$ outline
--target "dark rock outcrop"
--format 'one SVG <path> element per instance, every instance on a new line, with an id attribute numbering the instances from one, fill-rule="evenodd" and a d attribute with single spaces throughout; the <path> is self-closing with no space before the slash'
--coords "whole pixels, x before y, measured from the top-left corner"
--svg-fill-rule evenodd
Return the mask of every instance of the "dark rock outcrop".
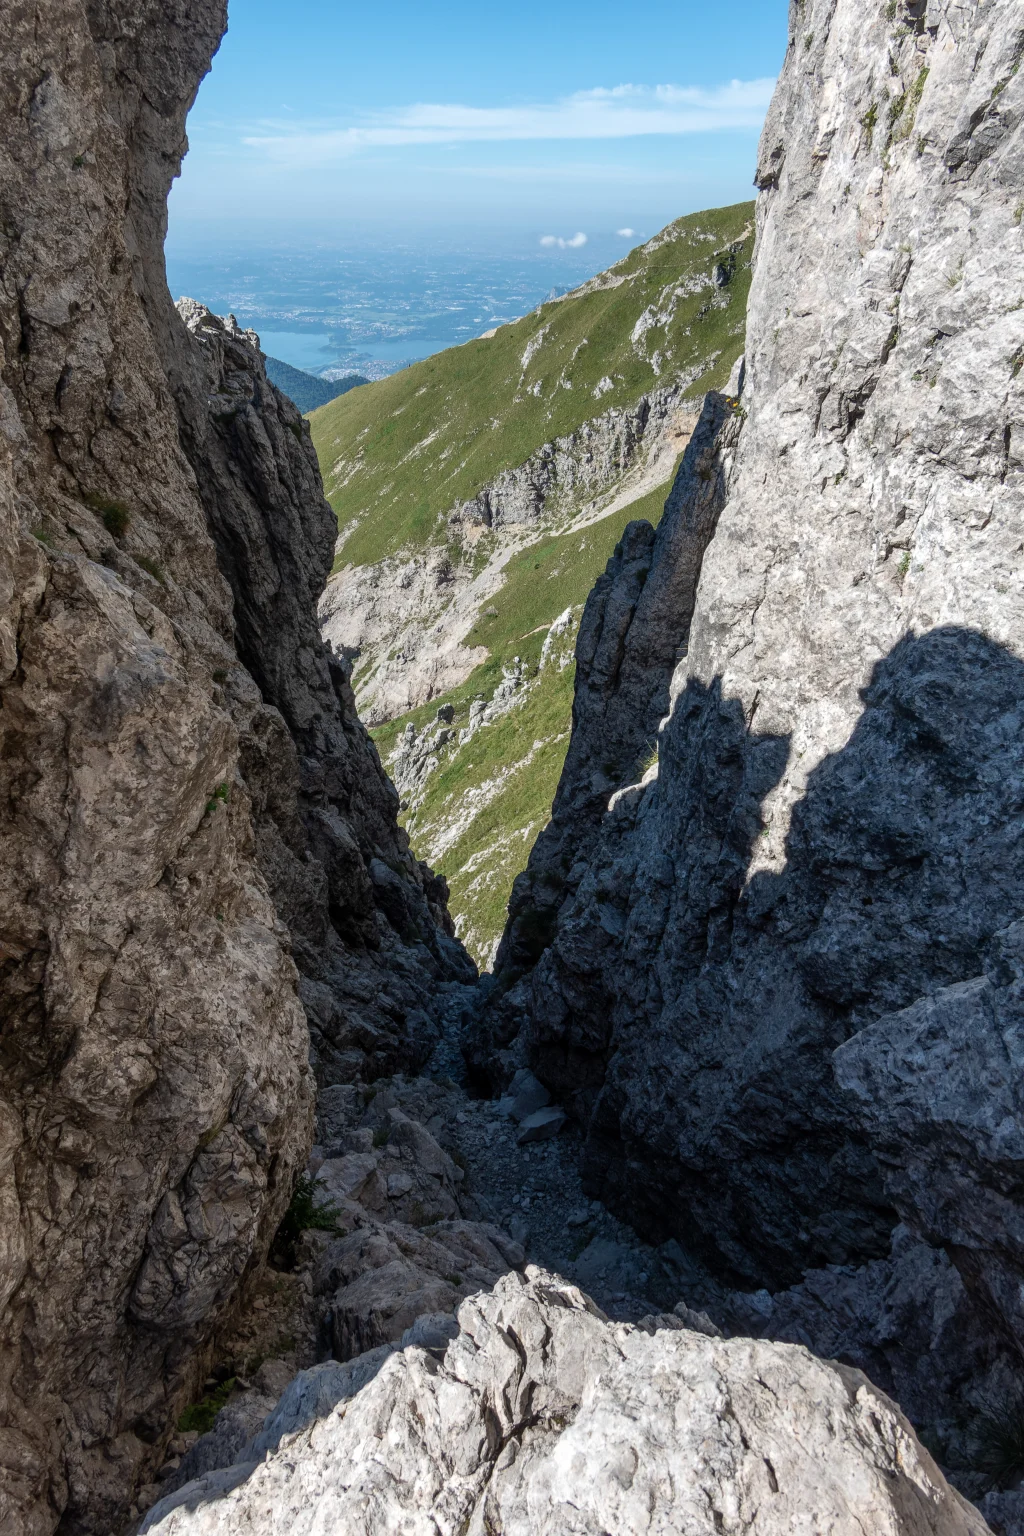
<path id="1" fill-rule="evenodd" d="M 576 688 L 570 746 L 549 822 L 535 841 L 527 870 L 518 877 L 510 901 L 510 919 L 495 963 L 496 972 L 520 971 L 537 959 L 538 947 L 550 933 L 560 907 L 582 872 L 613 793 L 636 782 L 644 758 L 656 748 L 659 724 L 668 711 L 671 680 L 681 653 L 685 655 L 702 561 L 725 500 L 726 473 L 740 425 L 726 396 L 709 394 L 684 456 L 656 533 L 647 522 L 629 523 L 607 569 L 588 597 L 576 646 Z"/>
<path id="2" fill-rule="evenodd" d="M 888 1015 L 855 1036 L 835 1053 L 835 1073 L 881 1164 L 889 1197 L 906 1223 L 923 1238 L 950 1254 L 979 1308 L 1018 1355 L 1024 1353 L 1024 1026 L 1024 924 L 1018 922 L 994 940 L 986 974 L 924 997 L 899 1014 Z"/>
<path id="3" fill-rule="evenodd" d="M 324 1076 L 418 1064 L 437 1036 L 430 1006 L 448 978 L 473 974 L 446 932 L 442 887 L 414 863 L 395 824 L 395 798 L 316 632 L 314 606 L 330 560 L 331 527 L 307 433 L 293 406 L 271 388 L 253 342 L 193 308 L 188 328 L 172 307 L 162 272 L 167 192 L 184 150 L 184 117 L 225 25 L 224 0 L 47 0 L 5 9 L 0 81 L 0 838 L 0 1527 L 22 1536 L 118 1529 L 137 1480 L 159 1463 L 168 1428 L 204 1367 L 204 1351 L 264 1255 L 309 1149 L 312 1103 L 307 1010 Z"/>

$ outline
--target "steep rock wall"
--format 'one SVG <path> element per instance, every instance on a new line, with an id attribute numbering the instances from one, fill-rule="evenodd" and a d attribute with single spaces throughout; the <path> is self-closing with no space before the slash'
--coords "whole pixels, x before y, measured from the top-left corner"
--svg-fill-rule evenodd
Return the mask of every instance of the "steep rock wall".
<path id="1" fill-rule="evenodd" d="M 325 1076 L 419 1062 L 436 1036 L 429 1001 L 448 977 L 471 972 L 444 930 L 443 891 L 413 861 L 394 822 L 395 799 L 354 716 L 350 690 L 319 648 L 313 607 L 330 561 L 330 520 L 299 414 L 267 385 L 258 351 L 228 328 L 190 312 L 191 334 L 168 298 L 161 260 L 167 190 L 184 151 L 184 116 L 226 23 L 223 1 L 44 0 L 5 11 L 0 159 L 0 989 L 0 1526 L 18 1534 L 117 1530 L 138 1477 L 160 1462 L 162 1440 L 203 1364 L 203 1351 L 264 1253 L 308 1151 L 312 1102 L 306 999 Z"/>
<path id="2" fill-rule="evenodd" d="M 806 0 L 791 7 L 791 45 L 759 153 L 758 255 L 750 309 L 744 425 L 716 534 L 705 554 L 687 652 L 674 677 L 656 777 L 615 799 L 559 913 L 554 938 L 533 973 L 507 996 L 477 1050 L 497 1075 L 525 1055 L 588 1126 L 587 1170 L 594 1186 L 651 1229 L 695 1244 L 743 1284 L 791 1284 L 805 1268 L 885 1254 L 894 1217 L 865 1131 L 834 1084 L 831 1052 L 867 1024 L 937 989 L 980 974 L 989 939 L 1023 910 L 1024 654 L 1021 469 L 1024 241 L 1021 213 L 1024 6 Z M 586 730 L 587 693 L 579 692 L 576 731 Z"/>

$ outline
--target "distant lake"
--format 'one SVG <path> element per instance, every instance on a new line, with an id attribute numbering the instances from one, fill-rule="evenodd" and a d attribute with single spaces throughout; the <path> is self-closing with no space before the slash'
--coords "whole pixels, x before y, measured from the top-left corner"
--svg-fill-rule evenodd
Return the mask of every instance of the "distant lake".
<path id="1" fill-rule="evenodd" d="M 297 368 L 316 373 L 333 365 L 358 369 L 362 358 L 367 373 L 379 377 L 406 360 L 415 361 L 468 340 L 528 312 L 553 290 L 563 292 L 626 253 L 629 240 L 595 241 L 584 250 L 520 249 L 514 252 L 425 249 L 408 246 L 339 248 L 319 240 L 271 245 L 230 240 L 218 245 L 171 240 L 166 250 L 171 293 L 192 295 L 221 316 L 233 312 L 242 326 L 257 330 L 265 353 Z"/>

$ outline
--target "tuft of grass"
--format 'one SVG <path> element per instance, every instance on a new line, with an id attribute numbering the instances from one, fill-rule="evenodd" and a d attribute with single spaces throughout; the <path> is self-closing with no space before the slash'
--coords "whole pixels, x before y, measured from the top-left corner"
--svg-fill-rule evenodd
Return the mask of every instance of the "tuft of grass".
<path id="1" fill-rule="evenodd" d="M 908 139 L 914 131 L 917 113 L 929 74 L 929 69 L 926 65 L 919 72 L 912 85 L 891 104 L 889 111 L 889 144 L 895 144 Z"/>
<path id="2" fill-rule="evenodd" d="M 138 555 L 134 557 L 138 565 L 157 582 L 164 585 L 165 577 L 165 571 L 159 562 L 144 555 Z"/>
<path id="3" fill-rule="evenodd" d="M 177 1428 L 180 1433 L 197 1431 L 201 1434 L 207 1433 L 212 1427 L 217 1416 L 232 1395 L 236 1385 L 236 1380 L 233 1376 L 224 1382 L 213 1391 L 185 1409 L 178 1420 Z"/>
<path id="4" fill-rule="evenodd" d="M 331 1201 L 317 1201 L 315 1181 L 305 1174 L 298 1179 L 289 1205 L 271 1245 L 270 1257 L 279 1268 L 292 1269 L 296 1263 L 298 1242 L 303 1232 L 309 1230 L 320 1230 L 337 1233 L 341 1230 L 338 1223 L 339 1211 Z"/>
<path id="5" fill-rule="evenodd" d="M 373 1132 L 372 1144 L 374 1148 L 381 1148 L 388 1143 L 390 1135 L 390 1130 L 386 1127 L 378 1127 Z"/>
<path id="6" fill-rule="evenodd" d="M 872 102 L 868 109 L 860 120 L 861 126 L 865 132 L 869 149 L 872 148 L 874 131 L 878 121 L 878 106 L 877 102 Z"/>
<path id="7" fill-rule="evenodd" d="M 1007 1488 L 1016 1484 L 1024 1475 L 1024 1401 L 1013 1400 L 978 1419 L 974 1431 L 974 1458 L 978 1469 L 989 1477 L 994 1488 Z"/>
<path id="8" fill-rule="evenodd" d="M 371 565 L 401 550 L 423 548 L 444 536 L 446 515 L 506 470 L 518 467 L 542 446 L 613 408 L 632 407 L 644 392 L 678 374 L 692 378 L 686 394 L 695 404 L 709 388 L 722 388 L 743 346 L 753 240 L 751 203 L 682 218 L 615 265 L 605 279 L 500 328 L 494 337 L 447 350 L 390 377 L 348 393 L 311 414 L 309 420 L 328 495 L 344 541 L 337 564 Z M 736 272 L 726 289 L 715 290 L 711 276 L 715 266 L 736 257 Z M 645 314 L 651 322 L 634 343 L 635 325 Z M 595 397 L 594 390 L 606 376 L 614 387 Z"/>
<path id="9" fill-rule="evenodd" d="M 911 555 L 909 550 L 904 552 L 898 566 L 898 574 L 901 581 L 905 578 L 909 570 L 911 562 Z"/>
<path id="10" fill-rule="evenodd" d="M 108 532 L 114 537 L 119 539 L 124 536 L 131 524 L 131 514 L 124 504 L 95 493 L 89 493 L 84 498 L 85 504 L 99 516 Z"/>

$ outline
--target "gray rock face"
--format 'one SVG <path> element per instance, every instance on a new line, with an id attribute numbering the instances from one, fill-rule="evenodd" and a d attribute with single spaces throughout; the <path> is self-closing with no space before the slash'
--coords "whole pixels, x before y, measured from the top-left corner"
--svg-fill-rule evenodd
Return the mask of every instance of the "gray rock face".
<path id="1" fill-rule="evenodd" d="M 123 1525 L 133 1486 L 158 1464 L 169 1427 L 204 1370 L 203 1353 L 263 1257 L 307 1154 L 311 1125 L 308 1010 L 325 1074 L 422 1061 L 437 1035 L 427 1004 L 464 960 L 444 932 L 443 889 L 413 863 L 394 823 L 394 798 L 317 636 L 313 603 L 331 560 L 331 525 L 310 445 L 296 411 L 267 384 L 256 343 L 192 305 L 176 315 L 162 273 L 167 191 L 184 149 L 184 117 L 226 22 L 222 0 L 125 5 L 116 0 L 49 0 L 4 12 L 0 266 L 0 914 L 0 1526 L 21 1536 L 112 1531 Z"/>
<path id="2" fill-rule="evenodd" d="M 832 1051 L 875 1019 L 980 973 L 988 940 L 1024 909 L 1020 806 L 1024 789 L 1024 577 L 1020 551 L 1024 236 L 1020 222 L 1024 89 L 1015 51 L 1024 6 L 875 5 L 809 0 L 791 10 L 791 46 L 761 147 L 758 256 L 750 309 L 743 424 L 720 517 L 703 559 L 686 654 L 672 678 L 656 777 L 621 794 L 610 777 L 598 831 L 569 835 L 559 861 L 567 889 L 533 920 L 540 963 L 500 1004 L 471 1048 L 476 1069 L 501 1080 L 528 1063 L 587 1127 L 590 1184 L 657 1237 L 676 1235 L 745 1286 L 794 1284 L 804 1269 L 884 1257 L 895 1215 L 877 1163 L 831 1072 Z M 581 744 L 598 740 L 608 704 L 593 700 L 583 639 L 574 731 Z M 571 750 L 558 803 L 599 793 Z M 622 653 L 646 643 L 640 604 L 625 591 Z M 653 696 L 612 682 L 609 690 L 640 718 Z M 607 592 L 630 579 L 611 570 Z"/>
<path id="3" fill-rule="evenodd" d="M 960 1489 L 977 1498 L 991 1486 L 990 1478 L 977 1470 L 979 1427 L 985 1418 L 1015 1401 L 1019 1371 L 1019 1351 L 992 1327 L 988 1311 L 979 1308 L 947 1254 L 900 1225 L 895 1229 L 890 1256 L 857 1268 L 837 1265 L 806 1273 L 799 1285 L 770 1297 L 733 1295 L 713 1310 L 731 1330 L 803 1345 L 822 1358 L 837 1359 L 862 1371 L 897 1402 Z"/>
<path id="4" fill-rule="evenodd" d="M 685 1531 L 695 1536 L 730 1531 L 779 1536 L 827 1530 L 839 1536 L 984 1536 L 984 1521 L 950 1488 L 897 1409 L 855 1369 L 822 1363 L 798 1347 L 747 1340 L 725 1341 L 686 1329 L 677 1317 L 651 1318 L 642 1326 L 610 1325 L 581 1292 L 539 1269 L 503 1277 L 491 1294 L 473 1297 L 459 1308 L 460 1330 L 441 1361 L 413 1347 L 387 1358 L 359 1393 L 282 1442 L 263 1462 L 222 1475 L 221 1488 L 198 1484 L 180 1492 L 178 1505 L 146 1526 L 154 1536 L 273 1532 L 333 1529 L 350 1533 L 440 1529 L 542 1536 L 546 1533 Z"/>
<path id="5" fill-rule="evenodd" d="M 330 567 L 337 523 L 324 497 L 306 425 L 294 407 L 269 384 L 256 336 L 184 299 L 177 309 L 199 348 L 183 349 L 178 328 L 174 372 L 186 447 L 194 468 L 222 569 L 232 585 L 237 652 L 269 707 L 243 740 L 241 763 L 253 805 L 257 857 L 280 916 L 287 924 L 299 969 L 318 1075 L 327 1081 L 375 1077 L 422 1065 L 437 1038 L 434 997 L 438 982 L 473 979 L 474 967 L 453 936 L 445 883 L 411 857 L 407 835 L 397 824 L 398 798 L 356 713 L 347 668 L 321 643 L 315 609 Z"/>
<path id="6" fill-rule="evenodd" d="M 631 466 L 652 438 L 656 438 L 678 411 L 680 396 L 693 380 L 685 376 L 669 386 L 644 394 L 633 408 L 611 410 L 587 422 L 576 431 L 545 445 L 522 465 L 501 474 L 473 498 L 455 508 L 449 520 L 454 524 L 495 528 L 539 522 L 565 499 L 576 501 L 600 494 Z"/>
<path id="7" fill-rule="evenodd" d="M 903 1219 L 926 1240 L 947 1250 L 983 1313 L 998 1320 L 1010 1346 L 1024 1349 L 1024 1190 L 1020 1181 L 1024 1161 L 1022 1081 L 1024 1062 L 1024 924 L 1016 923 L 994 941 L 987 974 L 937 992 L 863 1030 L 835 1054 L 835 1074 L 882 1165 L 887 1192 Z"/>

